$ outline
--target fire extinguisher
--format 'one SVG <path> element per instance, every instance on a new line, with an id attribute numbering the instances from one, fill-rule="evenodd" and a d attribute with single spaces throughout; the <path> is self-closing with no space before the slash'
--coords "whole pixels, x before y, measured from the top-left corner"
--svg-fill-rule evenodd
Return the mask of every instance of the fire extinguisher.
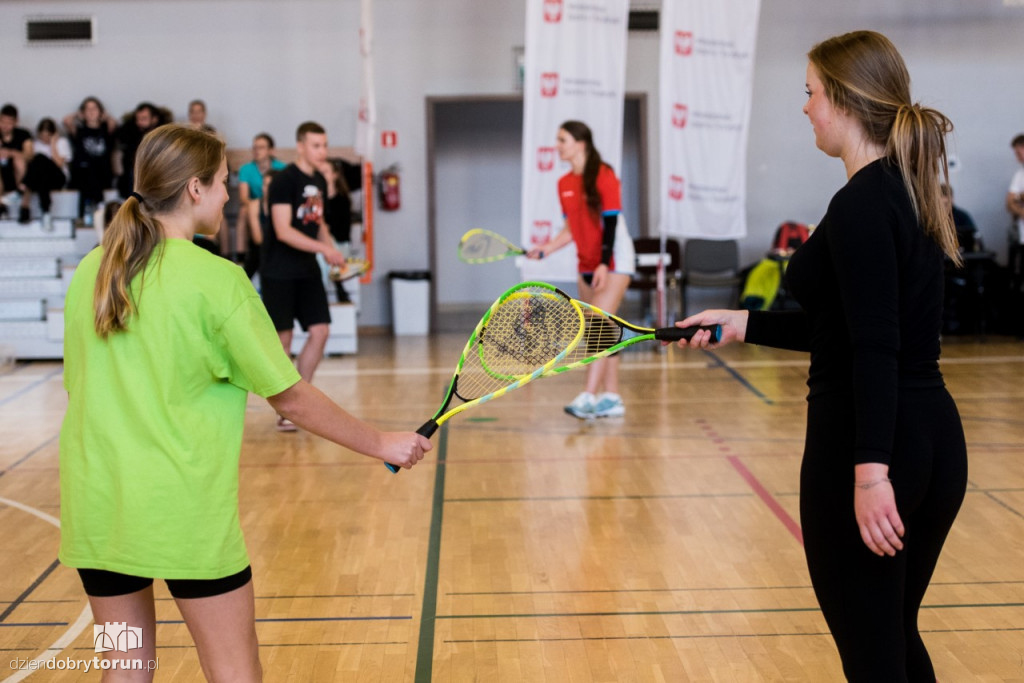
<path id="1" fill-rule="evenodd" d="M 397 211 L 400 207 L 400 183 L 397 165 L 393 165 L 379 173 L 379 188 L 380 206 L 383 211 Z"/>

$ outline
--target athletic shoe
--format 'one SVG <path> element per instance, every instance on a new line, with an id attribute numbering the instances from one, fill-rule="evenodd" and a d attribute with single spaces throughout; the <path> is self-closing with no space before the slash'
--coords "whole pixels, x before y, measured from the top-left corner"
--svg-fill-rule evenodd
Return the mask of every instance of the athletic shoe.
<path id="1" fill-rule="evenodd" d="M 584 391 L 579 394 L 572 402 L 564 407 L 564 411 L 570 415 L 580 419 L 589 419 L 594 417 L 594 394 Z"/>
<path id="2" fill-rule="evenodd" d="M 619 417 L 623 416 L 625 412 L 625 408 L 621 398 L 618 394 L 612 393 L 603 393 L 597 399 L 594 405 L 592 413 L 594 417 Z"/>
<path id="3" fill-rule="evenodd" d="M 288 419 L 281 416 L 278 416 L 276 427 L 278 431 L 285 432 L 293 432 L 297 431 L 296 425 Z"/>

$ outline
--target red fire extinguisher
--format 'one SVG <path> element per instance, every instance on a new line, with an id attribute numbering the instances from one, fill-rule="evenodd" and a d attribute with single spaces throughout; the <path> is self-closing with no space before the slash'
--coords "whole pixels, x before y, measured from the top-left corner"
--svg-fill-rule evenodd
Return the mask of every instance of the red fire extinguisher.
<path id="1" fill-rule="evenodd" d="M 400 207 L 400 183 L 397 166 L 391 166 L 380 173 L 378 182 L 379 186 L 380 206 L 383 211 L 397 211 Z"/>

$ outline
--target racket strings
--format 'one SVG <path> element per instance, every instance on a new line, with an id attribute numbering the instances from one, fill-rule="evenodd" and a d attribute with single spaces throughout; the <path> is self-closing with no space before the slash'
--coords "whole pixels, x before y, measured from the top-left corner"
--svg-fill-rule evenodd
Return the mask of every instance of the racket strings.
<path id="1" fill-rule="evenodd" d="M 538 291 L 520 290 L 494 307 L 485 327 L 481 329 L 472 347 L 467 353 L 458 381 L 456 392 L 460 399 L 468 401 L 493 392 L 525 378 L 552 361 L 575 341 L 580 332 L 581 321 L 579 309 L 567 298 L 544 289 Z"/>
<path id="2" fill-rule="evenodd" d="M 522 253 L 521 249 L 496 233 L 479 229 L 475 229 L 463 236 L 458 248 L 460 258 L 464 261 L 472 263 L 477 263 L 500 259 L 510 254 Z"/>
<path id="3" fill-rule="evenodd" d="M 579 361 L 604 351 L 616 345 L 622 340 L 623 332 L 622 328 L 600 310 L 584 306 L 583 310 L 584 316 L 584 333 L 580 343 L 570 351 L 560 365 L 565 365 Z"/>

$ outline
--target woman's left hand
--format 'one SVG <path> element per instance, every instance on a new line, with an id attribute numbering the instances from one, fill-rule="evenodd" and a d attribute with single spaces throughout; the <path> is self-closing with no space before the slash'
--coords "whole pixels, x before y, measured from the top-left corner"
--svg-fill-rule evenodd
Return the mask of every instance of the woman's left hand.
<path id="1" fill-rule="evenodd" d="M 901 539 L 905 532 L 904 526 L 897 510 L 893 487 L 888 478 L 888 468 L 883 465 L 874 464 L 869 470 L 861 471 L 867 464 L 856 467 L 854 505 L 857 524 L 863 541 L 872 552 L 880 556 L 886 555 L 895 556 L 896 552 L 903 549 L 903 543 Z"/>
<path id="2" fill-rule="evenodd" d="M 603 264 L 599 264 L 595 269 L 592 276 L 591 286 L 594 291 L 600 291 L 604 287 L 608 280 L 608 276 L 609 270 L 607 265 Z"/>

